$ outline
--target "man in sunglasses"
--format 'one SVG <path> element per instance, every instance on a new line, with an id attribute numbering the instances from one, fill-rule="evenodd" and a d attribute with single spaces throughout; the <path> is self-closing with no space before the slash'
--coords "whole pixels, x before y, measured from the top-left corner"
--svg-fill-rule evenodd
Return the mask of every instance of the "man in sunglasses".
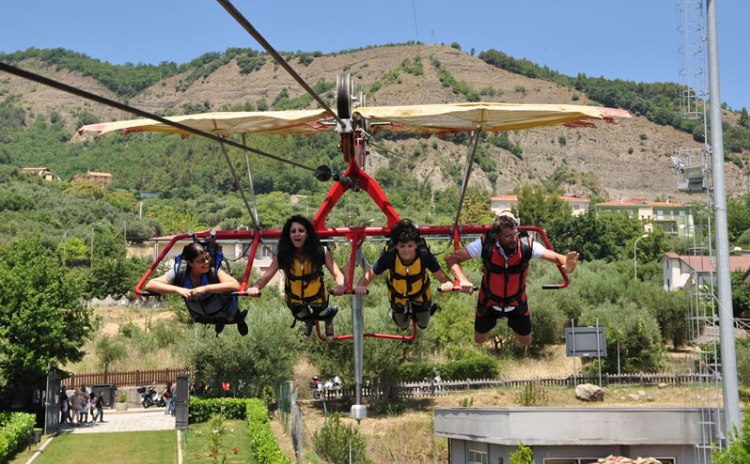
<path id="1" fill-rule="evenodd" d="M 542 244 L 534 242 L 530 236 L 520 234 L 517 227 L 519 222 L 511 212 L 504 211 L 495 217 L 491 229 L 487 234 L 444 258 L 447 265 L 454 277 L 458 280 L 461 291 L 465 293 L 473 292 L 474 286 L 465 275 L 460 263 L 473 258 L 481 257 L 483 264 L 483 274 L 479 292 L 475 321 L 475 342 L 482 343 L 489 339 L 490 331 L 496 326 L 498 318 L 506 318 L 509 326 L 517 339 L 523 345 L 529 345 L 532 340 L 530 317 L 525 289 L 529 263 L 532 258 L 541 258 L 558 265 L 567 273 L 573 272 L 577 264 L 578 252 L 570 252 L 565 256 L 545 248 Z"/>

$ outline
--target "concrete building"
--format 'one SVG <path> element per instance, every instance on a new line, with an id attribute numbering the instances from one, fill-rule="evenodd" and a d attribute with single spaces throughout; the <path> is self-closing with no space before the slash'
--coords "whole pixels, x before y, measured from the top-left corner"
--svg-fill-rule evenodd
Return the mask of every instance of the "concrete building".
<path id="1" fill-rule="evenodd" d="M 663 289 L 670 291 L 685 288 L 698 289 L 709 283 L 711 279 L 716 279 L 716 258 L 712 256 L 698 255 L 682 255 L 672 252 L 666 252 L 662 258 L 663 270 Z M 729 255 L 729 267 L 731 272 L 739 271 L 744 272 L 750 272 L 750 254 Z"/>
<path id="2" fill-rule="evenodd" d="M 49 168 L 45 167 L 26 167 L 21 169 L 21 173 L 37 175 L 48 181 L 60 180 L 60 177 L 52 172 Z"/>
<path id="3" fill-rule="evenodd" d="M 704 462 L 702 454 L 717 437 L 705 437 L 700 424 L 706 420 L 705 411 L 698 408 L 675 408 L 573 407 L 569 408 L 543 407 L 517 407 L 513 408 L 436 408 L 434 414 L 435 435 L 448 439 L 449 462 L 455 464 L 461 463 L 478 464 L 508 464 L 512 453 L 522 444 L 531 448 L 535 464 L 595 464 L 599 458 L 616 455 L 634 458 L 641 457 L 655 457 L 664 464 L 696 464 Z"/>
<path id="4" fill-rule="evenodd" d="M 85 174 L 78 174 L 72 179 L 76 182 L 85 182 L 92 183 L 100 185 L 105 188 L 112 183 L 113 177 L 111 173 L 101 172 L 89 171 Z"/>
<path id="5" fill-rule="evenodd" d="M 682 238 L 688 239 L 692 238 L 695 230 L 693 217 L 692 206 L 671 202 L 654 202 L 648 201 L 644 198 L 630 198 L 632 199 L 598 203 L 591 207 L 599 214 L 616 213 L 623 213 L 646 223 L 644 230 L 650 233 L 656 227 L 661 228 L 667 235 L 676 235 Z"/>
<path id="6" fill-rule="evenodd" d="M 492 212 L 497 214 L 505 210 L 510 210 L 518 207 L 518 199 L 517 195 L 499 195 L 490 198 Z M 584 214 L 588 211 L 590 200 L 584 198 L 565 196 L 559 196 L 560 199 L 570 204 L 572 209 L 572 214 L 575 216 L 579 216 Z M 523 216 L 522 211 L 520 215 Z"/>

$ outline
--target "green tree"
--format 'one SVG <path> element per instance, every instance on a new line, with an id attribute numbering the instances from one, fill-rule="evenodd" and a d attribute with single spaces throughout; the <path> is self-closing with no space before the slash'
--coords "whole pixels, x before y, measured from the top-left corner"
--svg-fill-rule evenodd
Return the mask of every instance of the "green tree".
<path id="1" fill-rule="evenodd" d="M 341 418 L 339 414 L 334 413 L 329 416 L 324 425 L 321 429 L 313 434 L 313 440 L 317 453 L 329 462 L 336 463 L 352 463 L 363 464 L 367 462 L 366 453 L 366 438 L 357 430 L 353 428 L 351 424 L 347 426 L 341 423 Z"/>
<path id="2" fill-rule="evenodd" d="M 750 284 L 744 281 L 744 273 L 740 271 L 736 271 L 731 274 L 732 300 L 734 317 L 748 317 L 750 314 Z"/>
<path id="3" fill-rule="evenodd" d="M 750 462 L 750 415 L 745 413 L 741 430 L 734 430 L 733 439 L 728 447 L 715 453 L 712 457 L 713 464 L 745 464 Z"/>
<path id="4" fill-rule="evenodd" d="M 81 359 L 83 353 L 80 348 L 93 328 L 91 311 L 81 305 L 81 289 L 74 279 L 69 278 L 67 270 L 48 248 L 43 247 L 38 237 L 21 239 L 12 246 L 0 248 L 0 368 L 6 382 L 11 383 L 36 380 L 47 373 L 50 367 Z"/>
<path id="5" fill-rule="evenodd" d="M 518 192 L 518 206 L 515 212 L 523 224 L 544 227 L 546 223 L 558 217 L 567 217 L 571 215 L 572 211 L 570 205 L 555 194 L 549 194 L 542 188 L 538 186 L 532 187 L 525 183 Z"/>
<path id="6" fill-rule="evenodd" d="M 100 365 L 104 372 L 105 379 L 106 379 L 110 365 L 127 357 L 127 349 L 124 344 L 108 336 L 104 335 L 95 343 L 95 351 Z"/>
<path id="7" fill-rule="evenodd" d="M 279 381 L 290 378 L 293 374 L 292 369 L 298 357 L 300 342 L 296 333 L 289 329 L 290 312 L 279 299 L 264 295 L 263 302 L 250 302 L 248 321 L 251 330 L 248 336 L 241 338 L 233 326 L 229 326 L 220 337 L 214 336 L 213 330 L 203 330 L 203 326 L 195 327 L 197 334 L 194 342 L 184 344 L 182 348 L 198 383 L 214 385 L 226 380 L 236 385 L 242 380 L 246 386 L 242 394 L 249 396 L 259 396 L 265 386 L 275 387 Z"/>
<path id="8" fill-rule="evenodd" d="M 534 464 L 533 450 L 522 443 L 520 443 L 516 451 L 513 452 L 510 457 L 510 464 Z"/>

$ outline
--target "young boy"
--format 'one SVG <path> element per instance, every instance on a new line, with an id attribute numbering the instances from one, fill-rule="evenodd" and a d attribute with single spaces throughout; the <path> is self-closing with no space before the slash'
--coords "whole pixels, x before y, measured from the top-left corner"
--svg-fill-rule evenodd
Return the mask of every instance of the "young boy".
<path id="1" fill-rule="evenodd" d="M 392 229 L 389 245 L 377 261 L 361 278 L 354 289 L 356 295 L 366 295 L 369 283 L 377 276 L 387 271 L 387 284 L 391 308 L 391 316 L 398 327 L 405 330 L 409 326 L 410 318 L 414 318 L 421 329 L 427 328 L 431 316 L 435 309 L 431 299 L 430 280 L 428 270 L 441 282 L 441 290 L 448 291 L 453 288 L 453 283 L 441 268 L 436 258 L 427 248 L 420 236 L 418 228 L 407 218 L 398 222 Z M 406 311 L 407 303 L 411 303 L 411 315 Z"/>

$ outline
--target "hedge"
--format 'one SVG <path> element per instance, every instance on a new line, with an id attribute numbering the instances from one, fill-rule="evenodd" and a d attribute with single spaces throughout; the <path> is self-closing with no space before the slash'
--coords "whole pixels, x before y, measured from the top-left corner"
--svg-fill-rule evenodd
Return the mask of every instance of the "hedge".
<path id="1" fill-rule="evenodd" d="M 7 462 L 11 456 L 15 455 L 15 453 L 27 444 L 35 423 L 35 418 L 34 414 L 24 413 L 14 413 L 2 412 L 0 415 L 0 462 Z"/>
<path id="2" fill-rule="evenodd" d="M 252 452 L 258 464 L 291 464 L 290 460 L 279 448 L 268 420 L 268 408 L 261 399 L 248 399 L 220 398 L 208 399 L 190 398 L 189 409 L 189 423 L 203 422 L 208 421 L 212 414 L 220 414 L 226 419 L 246 419 L 251 433 L 251 445 Z"/>

